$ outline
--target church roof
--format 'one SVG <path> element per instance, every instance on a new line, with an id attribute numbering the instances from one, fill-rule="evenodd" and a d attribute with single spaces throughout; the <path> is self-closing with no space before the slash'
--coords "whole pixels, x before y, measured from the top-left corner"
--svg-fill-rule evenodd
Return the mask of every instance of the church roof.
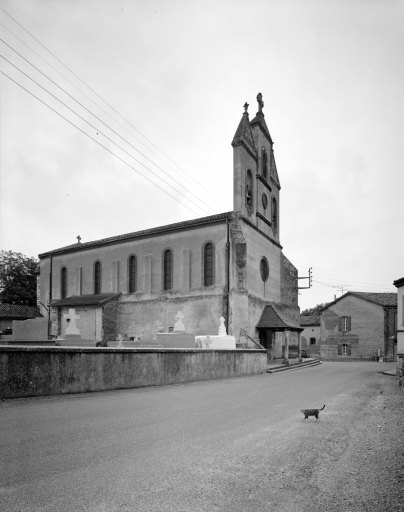
<path id="1" fill-rule="evenodd" d="M 255 145 L 247 111 L 245 111 L 242 117 L 232 141 L 232 146 L 236 147 L 240 145 L 244 145 L 247 150 L 251 153 L 253 157 L 257 158 L 257 151 Z"/>
<path id="2" fill-rule="evenodd" d="M 265 307 L 262 313 L 261 318 L 256 327 L 261 328 L 271 329 L 280 331 L 284 330 L 301 331 L 304 329 L 292 320 L 284 313 L 279 308 L 272 304 Z"/>
<path id="3" fill-rule="evenodd" d="M 271 143 L 273 143 L 269 130 L 265 121 L 265 117 L 262 111 L 261 112 L 259 111 L 254 118 L 250 123 L 251 126 L 255 125 L 259 125 Z"/>
<path id="4" fill-rule="evenodd" d="M 170 232 L 193 228 L 210 224 L 213 224 L 227 221 L 232 219 L 232 212 L 226 212 L 224 213 L 214 215 L 177 223 L 171 224 L 149 229 L 110 237 L 88 242 L 77 243 L 67 246 L 42 253 L 37 257 L 42 258 L 48 257 L 51 255 L 61 254 L 89 249 L 90 248 L 126 242 L 131 240 L 148 237 Z"/>
<path id="5" fill-rule="evenodd" d="M 110 301 L 119 297 L 122 293 L 101 293 L 99 294 L 92 294 L 76 296 L 72 296 L 62 299 L 52 301 L 51 306 L 53 307 L 94 306 L 100 306 Z"/>

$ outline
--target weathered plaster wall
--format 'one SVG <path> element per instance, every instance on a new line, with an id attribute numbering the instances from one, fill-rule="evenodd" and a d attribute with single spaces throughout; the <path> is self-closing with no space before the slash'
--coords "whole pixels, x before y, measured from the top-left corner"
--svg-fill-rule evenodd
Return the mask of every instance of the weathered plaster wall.
<path id="1" fill-rule="evenodd" d="M 13 333 L 12 336 L 13 341 L 21 341 L 44 340 L 48 340 L 48 323 L 47 318 L 35 318 L 37 319 L 32 319 L 20 321 L 13 321 L 12 326 Z"/>
<path id="2" fill-rule="evenodd" d="M 94 280 L 93 269 L 95 261 L 100 260 L 102 267 L 102 281 L 101 292 L 114 292 L 121 291 L 128 294 L 128 259 L 132 254 L 137 256 L 137 291 L 149 295 L 159 294 L 162 290 L 163 253 L 165 249 L 173 249 L 173 290 L 187 291 L 203 287 L 203 260 L 202 253 L 204 244 L 209 241 L 213 243 L 215 248 L 215 284 L 225 285 L 225 277 L 227 228 L 225 223 L 218 223 L 180 231 L 164 233 L 127 242 L 91 248 L 76 252 L 53 256 L 52 300 L 60 299 L 60 273 L 63 266 L 67 267 L 67 296 L 94 293 Z M 41 295 L 40 299 L 44 304 L 48 304 L 50 259 L 46 257 L 40 261 L 41 282 L 40 291 Z M 184 267 L 191 269 L 186 276 L 183 271 Z"/>
<path id="3" fill-rule="evenodd" d="M 168 327 L 174 327 L 176 321 L 175 317 L 179 310 L 184 316 L 184 324 L 186 331 L 195 335 L 210 334 L 218 334 L 221 316 L 225 316 L 223 297 L 220 288 L 213 295 L 212 290 L 209 295 L 197 294 L 185 296 L 181 294 L 167 293 L 156 299 L 138 301 L 131 299 L 131 295 L 121 298 L 118 308 L 118 316 L 117 320 L 120 330 L 119 334 L 131 336 L 138 336 L 149 339 L 155 339 L 157 330 L 168 332 Z"/>
<path id="4" fill-rule="evenodd" d="M 233 377 L 264 373 L 266 369 L 267 358 L 266 351 L 258 350 L 229 350 L 217 351 L 213 350 L 149 349 L 89 348 L 82 349 L 62 347 L 37 348 L 27 347 L 0 347 L 0 394 L 2 398 L 12 398 L 89 392 L 170 384 L 207 379 Z"/>
<path id="5" fill-rule="evenodd" d="M 367 301 L 358 298 L 348 294 L 347 296 L 326 309 L 321 313 L 321 357 L 324 359 L 372 359 L 375 352 L 380 349 L 383 354 L 385 349 L 384 342 L 384 311 L 382 307 Z M 338 331 L 338 319 L 343 316 L 351 316 L 351 330 L 347 332 Z M 338 346 L 344 343 L 351 345 L 352 350 L 350 355 L 338 355 Z"/>

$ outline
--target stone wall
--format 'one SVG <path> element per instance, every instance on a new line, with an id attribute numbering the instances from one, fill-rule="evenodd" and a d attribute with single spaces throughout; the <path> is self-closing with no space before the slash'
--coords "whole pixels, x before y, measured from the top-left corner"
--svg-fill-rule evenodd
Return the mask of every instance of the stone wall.
<path id="1" fill-rule="evenodd" d="M 267 355 L 265 350 L 215 350 L 104 348 L 46 347 L 16 347 L 2 346 L 0 350 L 0 398 L 13 398 L 89 392 L 172 384 L 216 378 L 236 377 L 246 375 L 260 374 L 266 372 Z"/>

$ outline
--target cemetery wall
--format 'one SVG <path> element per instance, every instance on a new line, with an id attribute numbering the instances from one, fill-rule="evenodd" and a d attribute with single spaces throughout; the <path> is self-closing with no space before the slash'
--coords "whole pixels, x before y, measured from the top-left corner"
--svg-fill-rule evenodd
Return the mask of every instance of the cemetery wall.
<path id="1" fill-rule="evenodd" d="M 246 350 L 164 349 L 100 348 L 50 347 L 21 347 L 0 346 L 0 390 L 1 398 L 14 398 L 90 392 L 171 384 L 216 378 L 235 377 L 262 373 L 266 372 L 267 356 L 266 350 Z"/>

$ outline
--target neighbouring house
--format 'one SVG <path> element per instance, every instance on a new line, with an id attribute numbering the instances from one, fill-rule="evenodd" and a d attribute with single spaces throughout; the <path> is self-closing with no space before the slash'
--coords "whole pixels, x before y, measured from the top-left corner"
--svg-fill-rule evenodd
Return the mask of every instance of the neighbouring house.
<path id="1" fill-rule="evenodd" d="M 176 313 L 182 311 L 187 331 L 195 335 L 216 334 L 222 315 L 228 332 L 236 337 L 237 341 L 246 336 L 259 340 L 272 357 L 287 354 L 289 345 L 297 353 L 300 328 L 299 319 L 297 270 L 283 253 L 280 237 L 280 185 L 271 136 L 264 117 L 262 95 L 258 94 L 258 112 L 250 122 L 246 105 L 232 141 L 233 153 L 232 183 L 233 187 L 233 211 L 93 241 L 77 243 L 40 254 L 40 303 L 50 306 L 50 332 L 53 336 L 64 335 L 67 325 L 65 316 L 72 307 L 79 318 L 77 324 L 83 337 L 105 342 L 116 339 L 118 334 L 155 340 L 156 332 L 172 330 Z"/>
<path id="2" fill-rule="evenodd" d="M 397 354 L 404 355 L 404 277 L 393 282 L 397 289 L 397 331 L 396 329 L 397 337 Z"/>
<path id="3" fill-rule="evenodd" d="M 371 359 L 382 357 L 386 360 L 394 361 L 396 356 L 397 293 L 350 292 L 350 291 L 321 309 L 321 332 L 320 355 L 324 360 Z"/>
<path id="4" fill-rule="evenodd" d="M 21 305 L 15 304 L 10 304 L 0 303 L 0 330 L 4 335 L 8 335 L 12 333 L 13 321 L 20 321 L 37 318 L 42 316 L 40 312 L 38 307 L 34 306 Z"/>
<path id="5" fill-rule="evenodd" d="M 301 348 L 305 349 L 309 352 L 311 356 L 320 356 L 320 344 L 321 336 L 320 319 L 320 315 L 302 315 L 300 318 L 300 326 L 304 329 L 301 333 Z"/>
<path id="6" fill-rule="evenodd" d="M 404 277 L 397 280 L 393 283 L 397 290 L 397 328 L 396 332 L 397 342 L 397 360 L 398 370 L 397 372 L 401 386 L 404 386 Z"/>

